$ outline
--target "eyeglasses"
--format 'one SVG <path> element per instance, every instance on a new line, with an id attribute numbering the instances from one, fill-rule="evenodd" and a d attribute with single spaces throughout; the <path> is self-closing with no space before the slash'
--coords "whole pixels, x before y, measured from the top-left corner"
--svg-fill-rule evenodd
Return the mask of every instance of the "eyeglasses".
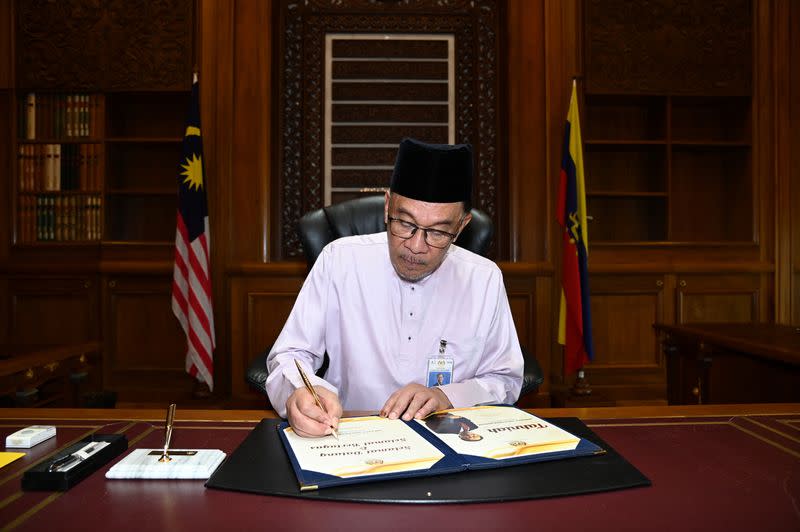
<path id="1" fill-rule="evenodd" d="M 422 227 L 410 222 L 388 216 L 390 232 L 395 236 L 402 239 L 409 239 L 413 237 L 418 230 L 422 230 L 424 234 L 424 240 L 429 246 L 441 249 L 447 247 L 458 235 L 444 231 Z"/>

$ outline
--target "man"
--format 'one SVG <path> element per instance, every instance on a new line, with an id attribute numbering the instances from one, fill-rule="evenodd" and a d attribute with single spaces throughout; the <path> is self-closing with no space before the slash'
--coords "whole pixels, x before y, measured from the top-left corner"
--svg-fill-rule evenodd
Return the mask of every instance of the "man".
<path id="1" fill-rule="evenodd" d="M 400 145 L 389 191 L 385 197 L 385 220 L 388 232 L 337 239 L 323 250 L 306 279 L 294 307 L 267 360 L 269 376 L 265 385 L 272 404 L 280 416 L 287 417 L 297 434 L 320 437 L 335 428 L 343 410 L 379 410 L 382 416 L 411 420 L 445 408 L 517 401 L 522 381 L 523 361 L 500 270 L 494 263 L 453 244 L 471 219 L 472 153 L 470 145 L 433 145 L 406 138 Z M 320 368 L 326 350 L 330 360 L 325 379 L 309 377 L 328 413 L 317 407 L 311 394 L 306 390 L 294 364 L 296 358 L 307 368 Z M 448 385 L 425 387 L 433 379 L 431 373 L 444 370 L 450 374 Z"/>

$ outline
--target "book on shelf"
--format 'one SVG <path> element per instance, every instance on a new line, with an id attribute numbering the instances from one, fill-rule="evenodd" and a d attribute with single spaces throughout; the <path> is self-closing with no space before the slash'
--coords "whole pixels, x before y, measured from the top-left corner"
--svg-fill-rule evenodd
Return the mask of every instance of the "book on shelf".
<path id="1" fill-rule="evenodd" d="M 497 405 L 441 410 L 422 419 L 407 421 L 376 416 L 344 418 L 339 422 L 338 437 L 307 438 L 297 435 L 286 422 L 279 425 L 278 430 L 301 489 L 310 490 L 338 485 L 417 476 L 428 476 L 482 469 L 508 467 L 525 463 L 564 459 L 605 453 L 602 448 L 529 413 L 512 406 Z"/>
<path id="2" fill-rule="evenodd" d="M 18 180 L 20 192 L 50 191 L 99 191 L 101 187 L 101 170 L 100 166 L 101 156 L 101 145 L 96 143 L 64 144 L 31 144 L 22 142 L 18 147 Z"/>
<path id="3" fill-rule="evenodd" d="M 32 92 L 26 94 L 24 98 L 20 100 L 18 129 L 20 138 L 27 140 L 73 138 L 88 138 L 96 136 L 99 130 L 100 98 L 99 94 L 80 94 L 38 93 Z"/>
<path id="4" fill-rule="evenodd" d="M 96 194 L 76 194 L 68 195 L 40 194 L 26 194 L 19 197 L 18 213 L 20 241 L 24 243 L 43 242 L 97 241 L 101 239 L 101 197 Z"/>

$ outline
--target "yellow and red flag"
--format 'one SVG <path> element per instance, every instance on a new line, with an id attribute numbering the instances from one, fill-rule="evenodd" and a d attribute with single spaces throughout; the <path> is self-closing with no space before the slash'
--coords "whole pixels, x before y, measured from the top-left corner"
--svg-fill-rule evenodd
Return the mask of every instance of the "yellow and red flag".
<path id="1" fill-rule="evenodd" d="M 565 127 L 557 209 L 557 219 L 562 228 L 562 288 L 559 319 L 559 343 L 565 346 L 565 374 L 569 375 L 579 370 L 593 358 L 593 352 L 588 273 L 588 236 L 584 173 L 576 85 L 573 80 L 572 93 Z"/>

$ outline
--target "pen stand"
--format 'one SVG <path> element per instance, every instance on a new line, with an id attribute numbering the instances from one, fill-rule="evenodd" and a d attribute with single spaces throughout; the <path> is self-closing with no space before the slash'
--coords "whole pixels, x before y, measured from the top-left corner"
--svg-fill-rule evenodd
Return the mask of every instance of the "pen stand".
<path id="1" fill-rule="evenodd" d="M 66 491 L 128 449 L 127 438 L 122 434 L 94 434 L 77 442 L 62 450 L 52 457 L 27 470 L 22 477 L 22 489 L 26 491 Z M 65 471 L 49 471 L 50 466 L 54 462 L 79 450 L 91 442 L 105 442 L 109 444 L 78 464 Z"/>

